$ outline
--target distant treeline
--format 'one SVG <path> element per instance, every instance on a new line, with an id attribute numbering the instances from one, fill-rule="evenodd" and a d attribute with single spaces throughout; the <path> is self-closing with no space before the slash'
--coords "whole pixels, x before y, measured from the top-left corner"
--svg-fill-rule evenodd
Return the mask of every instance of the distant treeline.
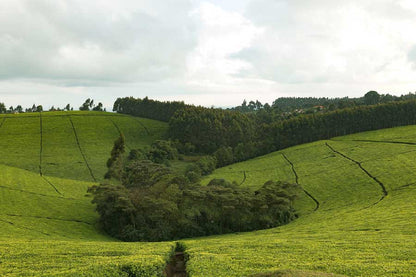
<path id="1" fill-rule="evenodd" d="M 0 103 L 0 114 L 5 113 L 24 113 L 39 112 L 43 112 L 44 110 L 43 106 L 34 104 L 30 108 L 26 108 L 24 109 L 21 105 L 17 105 L 16 107 L 11 106 L 7 109 L 5 104 L 1 102 Z M 85 101 L 79 108 L 80 111 L 106 111 L 105 107 L 103 109 L 103 105 L 100 101 L 96 106 L 93 99 L 88 98 Z M 64 108 L 60 108 L 53 105 L 49 108 L 49 111 L 73 111 L 74 108 L 68 103 Z"/>
<path id="2" fill-rule="evenodd" d="M 267 103 L 263 104 L 257 100 L 247 102 L 245 99 L 242 104 L 230 109 L 246 113 L 255 112 L 259 111 L 263 109 L 268 110 L 273 110 L 276 112 L 292 112 L 296 110 L 303 110 L 306 112 L 311 109 L 316 108 L 320 110 L 332 111 L 336 109 L 365 105 L 370 105 L 416 99 L 416 94 L 410 93 L 399 96 L 395 96 L 390 94 L 379 94 L 375 91 L 370 91 L 362 97 L 353 98 L 345 97 L 340 98 L 316 97 L 284 97 L 278 98 L 270 105 Z"/>
<path id="3" fill-rule="evenodd" d="M 145 99 L 124 98 L 118 99 L 115 106 L 117 111 L 156 119 L 158 111 L 163 114 L 164 120 L 169 119 L 169 135 L 172 140 L 176 140 L 193 145 L 196 152 L 214 155 L 217 159 L 217 165 L 221 166 L 231 163 L 244 160 L 295 145 L 359 132 L 412 124 L 416 124 L 416 100 L 401 101 L 370 105 L 362 105 L 320 113 L 301 114 L 287 119 L 276 119 L 271 112 L 264 110 L 254 113 L 244 113 L 236 111 L 219 109 L 198 107 L 186 105 L 181 102 L 161 102 Z M 368 92 L 366 101 L 379 102 L 380 96 L 376 93 Z M 126 105 L 130 102 L 140 103 L 136 105 Z M 148 107 L 137 110 L 133 107 Z M 123 107 L 130 106 L 131 111 Z M 157 111 L 151 108 L 158 107 Z"/>

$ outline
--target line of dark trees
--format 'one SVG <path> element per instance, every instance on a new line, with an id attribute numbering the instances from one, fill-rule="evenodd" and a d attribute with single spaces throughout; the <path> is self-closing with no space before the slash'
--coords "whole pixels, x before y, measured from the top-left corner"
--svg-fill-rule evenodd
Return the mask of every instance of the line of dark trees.
<path id="1" fill-rule="evenodd" d="M 375 91 L 370 91 L 362 97 L 351 98 L 347 97 L 338 98 L 318 97 L 286 97 L 276 98 L 271 105 L 267 103 L 263 104 L 257 100 L 247 102 L 245 99 L 242 104 L 230 109 L 246 113 L 256 112 L 264 109 L 269 111 L 272 110 L 277 113 L 281 113 L 283 112 L 288 113 L 301 110 L 304 112 L 323 111 L 331 111 L 339 109 L 364 105 L 370 105 L 409 100 L 416 100 L 416 93 L 410 93 L 399 96 L 395 96 L 390 94 L 380 94 Z"/>
<path id="2" fill-rule="evenodd" d="M 416 124 L 416 100 L 390 102 L 382 104 L 368 105 L 362 105 L 320 113 L 303 114 L 287 119 L 276 119 L 271 112 L 264 110 L 254 113 L 244 113 L 236 111 L 219 109 L 198 107 L 186 105 L 181 108 L 170 102 L 164 102 L 158 106 L 161 110 L 166 106 L 173 105 L 165 115 L 165 119 L 175 110 L 169 121 L 169 136 L 171 140 L 177 140 L 183 144 L 190 143 L 196 152 L 214 155 L 217 160 L 217 166 L 223 166 L 227 164 L 244 160 L 295 145 L 359 132 L 412 124 Z M 117 112 L 126 112 L 147 117 L 154 118 L 152 113 L 149 117 L 146 112 L 158 101 L 150 100 L 143 101 L 131 98 L 118 99 Z M 147 105 L 144 103 L 153 103 L 148 108 L 139 111 L 133 110 L 138 106 L 127 104 L 131 101 L 139 102 L 141 107 Z M 370 92 L 366 96 L 376 102 L 380 95 Z M 132 110 L 123 109 L 124 106 L 129 106 Z"/>
<path id="3" fill-rule="evenodd" d="M 44 110 L 43 106 L 41 105 L 37 105 L 33 104 L 32 107 L 24 109 L 21 105 L 17 105 L 16 107 L 11 106 L 8 108 L 6 108 L 5 104 L 0 102 L 0 114 L 3 113 L 22 113 L 39 112 L 43 112 Z M 106 110 L 101 102 L 97 104 L 95 104 L 93 99 L 88 98 L 85 101 L 79 108 L 80 111 L 106 111 Z M 73 111 L 73 107 L 68 103 L 64 108 L 55 107 L 54 105 L 50 107 L 49 111 Z"/>
<path id="4" fill-rule="evenodd" d="M 256 191 L 241 187 L 234 183 L 228 182 L 222 179 L 214 179 L 206 186 L 202 186 L 185 175 L 177 173 L 162 164 L 154 163 L 144 156 L 137 156 L 136 152 L 132 151 L 127 160 L 123 160 L 124 144 L 124 139 L 122 135 L 115 142 L 108 164 L 107 179 L 117 180 L 122 185 L 101 184 L 88 189 L 94 196 L 93 203 L 97 204 L 96 208 L 100 216 L 100 224 L 108 234 L 125 241 L 152 241 L 169 240 L 190 237 L 246 231 L 275 227 L 287 223 L 297 217 L 293 208 L 293 202 L 301 191 L 299 185 L 282 182 L 268 181 Z M 166 150 L 167 146 L 160 142 L 148 153 L 154 153 L 155 149 Z M 167 159 L 174 158 L 174 152 L 172 156 L 166 155 Z"/>
<path id="5" fill-rule="evenodd" d="M 142 98 L 144 99 L 129 97 L 124 98 L 119 98 L 114 102 L 113 110 L 119 113 L 128 114 L 135 116 L 142 117 L 168 122 L 175 113 L 177 111 L 185 108 L 190 106 L 184 104 L 186 103 L 177 101 L 169 102 L 162 102 L 154 100 L 148 99 L 148 97 Z"/>

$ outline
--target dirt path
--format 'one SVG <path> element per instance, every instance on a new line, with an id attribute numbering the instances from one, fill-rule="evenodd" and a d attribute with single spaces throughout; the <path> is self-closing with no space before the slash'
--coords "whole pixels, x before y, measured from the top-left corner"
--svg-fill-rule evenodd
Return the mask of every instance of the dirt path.
<path id="1" fill-rule="evenodd" d="M 383 195 L 382 196 L 378 201 L 373 204 L 374 205 L 378 204 L 381 201 L 388 195 L 385 185 L 374 176 L 370 173 L 363 167 L 361 163 L 346 155 L 336 150 L 330 145 L 327 143 L 325 143 L 327 147 L 333 151 L 335 153 L 350 161 L 354 163 L 367 175 L 377 183 L 378 183 L 382 190 Z"/>
<path id="2" fill-rule="evenodd" d="M 77 145 L 85 163 L 87 167 L 94 182 L 98 182 L 97 181 L 89 164 L 83 151 L 82 150 L 79 140 L 77 132 L 71 117 L 69 115 L 68 117 L 71 124 L 76 141 Z"/>
<path id="3" fill-rule="evenodd" d="M 292 171 L 293 172 L 295 176 L 295 180 L 296 184 L 298 184 L 303 190 L 305 194 L 309 197 L 315 202 L 316 206 L 314 210 L 315 211 L 319 209 L 320 205 L 319 201 L 312 195 L 299 184 L 299 178 L 294 166 L 293 162 L 289 160 L 287 156 L 283 153 L 281 153 L 285 160 L 291 165 Z"/>
<path id="4" fill-rule="evenodd" d="M 187 277 L 186 269 L 185 256 L 183 252 L 175 252 L 170 263 L 167 266 L 165 270 L 164 275 L 167 277 Z"/>

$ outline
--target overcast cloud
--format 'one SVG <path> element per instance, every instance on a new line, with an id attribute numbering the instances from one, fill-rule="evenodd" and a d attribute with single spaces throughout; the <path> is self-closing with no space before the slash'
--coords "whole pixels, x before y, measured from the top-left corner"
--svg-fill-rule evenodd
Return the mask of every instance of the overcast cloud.
<path id="1" fill-rule="evenodd" d="M 149 97 L 164 100 L 184 100 L 189 103 L 220 106 L 238 105 L 245 99 L 257 99 L 269 102 L 280 96 L 360 96 L 369 90 L 397 94 L 416 91 L 416 2 L 411 0 L 356 0 L 342 1 L 320 0 L 245 0 L 241 1 L 161 0 L 88 1 L 76 0 L 1 0 L 0 5 L 0 101 L 10 105 L 30 106 L 34 103 L 59 106 L 70 103 L 77 107 L 89 96 L 110 107 L 117 96 Z"/>

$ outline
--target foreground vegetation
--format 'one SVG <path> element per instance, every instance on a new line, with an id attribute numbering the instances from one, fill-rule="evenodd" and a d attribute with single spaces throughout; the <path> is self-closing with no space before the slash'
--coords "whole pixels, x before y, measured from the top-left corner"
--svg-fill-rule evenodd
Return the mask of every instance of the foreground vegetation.
<path id="1" fill-rule="evenodd" d="M 349 276 L 416 276 L 416 226 L 414 209 L 416 196 L 416 125 L 356 134 L 297 146 L 219 169 L 202 181 L 207 184 L 212 178 L 225 178 L 230 182 L 235 181 L 243 187 L 256 190 L 269 179 L 299 183 L 304 190 L 295 207 L 300 214 L 299 218 L 287 225 L 267 230 L 183 240 L 188 259 L 187 270 L 191 276 L 279 276 L 279 271 L 289 276 L 322 276 L 323 272 Z M 149 243 L 125 243 L 117 241 L 99 231 L 96 225 L 98 219 L 91 197 L 85 196 L 87 187 L 93 185 L 93 179 L 85 162 L 86 159 L 96 179 L 103 178 L 107 160 L 115 138 L 120 135 L 112 120 L 125 135 L 127 146 L 131 148 L 147 145 L 160 136 L 167 124 L 106 113 L 88 114 L 73 112 L 70 116 L 77 132 L 79 146 L 68 116 L 57 116 L 53 113 L 44 113 L 42 120 L 42 141 L 39 128 L 40 120 L 39 114 L 8 115 L 0 128 L 0 211 L 0 276 L 34 276 L 160 276 L 175 246 L 175 242 Z M 147 127 L 152 135 L 147 133 L 139 122 L 148 123 Z M 38 172 L 41 163 L 42 177 Z"/>

